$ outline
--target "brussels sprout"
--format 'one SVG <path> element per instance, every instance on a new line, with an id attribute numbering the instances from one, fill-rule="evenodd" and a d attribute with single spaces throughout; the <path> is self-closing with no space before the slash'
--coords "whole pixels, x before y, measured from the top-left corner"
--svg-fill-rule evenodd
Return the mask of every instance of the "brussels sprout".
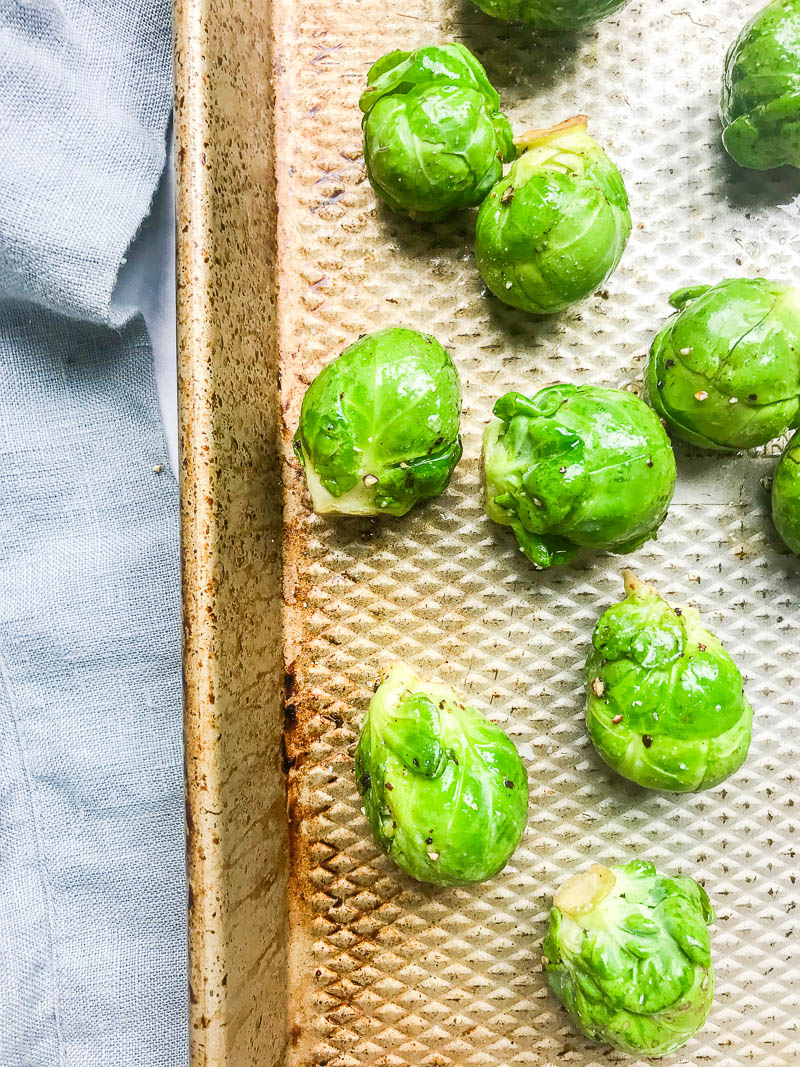
<path id="1" fill-rule="evenodd" d="M 487 515 L 497 523 L 511 526 L 523 552 L 538 569 L 568 562 L 581 547 L 609 550 L 620 553 L 631 552 L 653 536 L 664 519 L 674 490 L 676 469 L 670 442 L 658 418 L 638 397 L 626 391 L 590 386 L 556 385 L 540 390 L 532 399 L 511 391 L 494 404 L 495 419 L 487 426 L 484 436 L 484 466 Z"/>
<path id="2" fill-rule="evenodd" d="M 397 661 L 384 672 L 362 727 L 354 759 L 357 784 L 377 845 L 402 869 L 417 880 L 443 885 L 458 885 L 488 880 L 503 868 L 518 845 L 526 823 L 528 794 L 527 776 L 515 746 L 505 733 L 472 707 L 465 706 L 449 686 L 423 681 L 407 664 Z"/>
<path id="3" fill-rule="evenodd" d="M 772 514 L 777 531 L 789 549 L 796 554 L 800 554 L 800 434 L 795 434 L 787 446 L 777 466 L 772 482 Z"/>
<path id="4" fill-rule="evenodd" d="M 605 1042 L 633 1056 L 661 1057 L 680 1047 L 705 1024 L 716 987 L 708 927 L 716 917 L 705 892 L 692 878 L 658 876 L 652 863 L 636 860 L 610 869 L 597 864 L 570 879 L 556 895 L 543 948 L 546 983 L 568 1011 L 577 1028 L 590 1039 Z"/>
<path id="5" fill-rule="evenodd" d="M 760 171 L 788 164 L 800 168 L 800 0 L 775 0 L 759 12 L 742 30 L 728 51 L 725 64 L 720 109 L 725 149 L 739 165 Z"/>
<path id="6" fill-rule="evenodd" d="M 718 639 L 704 627 L 696 610 L 686 607 L 673 609 L 653 588 L 639 581 L 631 571 L 624 572 L 626 600 L 607 609 L 596 625 L 586 668 L 587 695 L 586 722 L 593 745 L 605 762 L 619 775 L 646 788 L 680 792 L 705 790 L 725 780 L 741 766 L 749 750 L 753 712 L 744 694 L 741 673 Z"/>
<path id="7" fill-rule="evenodd" d="M 453 211 L 479 204 L 501 176 L 504 162 L 510 162 L 516 155 L 511 128 L 499 108 L 499 98 L 480 63 L 462 44 L 423 47 L 413 52 L 394 51 L 376 62 L 368 73 L 368 87 L 359 100 L 363 118 L 365 164 L 374 191 L 394 210 L 408 212 L 414 219 L 433 220 L 441 218 Z"/>
<path id="8" fill-rule="evenodd" d="M 645 382 L 651 403 L 675 435 L 700 447 L 724 451 L 746 450 L 763 444 L 800 422 L 800 290 L 761 279 L 729 279 L 714 286 L 694 285 L 671 294 L 670 303 L 680 313 L 669 320 L 652 344 Z"/>
<path id="9" fill-rule="evenodd" d="M 627 195 L 621 175 L 600 146 L 586 133 L 587 117 L 580 115 L 547 131 L 533 131 L 517 142 L 526 148 L 503 179 L 496 184 L 480 208 L 476 228 L 476 256 L 479 270 L 488 288 L 504 303 L 537 314 L 554 313 L 590 295 L 617 267 L 632 228 Z"/>
<path id="10" fill-rule="evenodd" d="M 477 6 L 490 16 L 507 21 L 517 21 L 526 22 L 540 29 L 547 30 L 573 30 L 582 28 L 610 15 L 624 6 L 629 0 L 474 0 Z"/>
<path id="11" fill-rule="evenodd" d="M 449 354 L 433 337 L 405 328 L 390 328 L 362 337 L 322 370 L 309 387 L 303 399 L 300 421 L 292 443 L 303 467 L 315 510 L 319 513 L 336 513 L 350 515 L 405 514 L 419 501 L 436 496 L 444 490 L 463 451 L 459 431 L 461 395 L 457 371 Z"/>

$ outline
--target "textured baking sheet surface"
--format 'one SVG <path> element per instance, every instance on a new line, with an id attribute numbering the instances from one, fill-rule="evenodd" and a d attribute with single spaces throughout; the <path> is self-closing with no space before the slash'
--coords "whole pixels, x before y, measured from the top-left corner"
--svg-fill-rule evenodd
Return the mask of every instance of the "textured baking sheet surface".
<path id="1" fill-rule="evenodd" d="M 328 5 L 299 0 L 277 26 L 282 381 L 288 443 L 305 385 L 326 362 L 363 332 L 396 323 L 431 331 L 453 352 L 464 385 L 464 458 L 446 495 L 401 520 L 324 520 L 313 516 L 288 448 L 285 565 L 292 858 L 290 972 L 293 1065 L 590 1065 L 626 1059 L 579 1037 L 542 982 L 539 945 L 553 888 L 582 864 L 645 856 L 669 874 L 688 873 L 704 882 L 719 911 L 713 937 L 719 989 L 709 1024 L 670 1064 L 800 1065 L 800 971 L 798 826 L 800 770 L 800 566 L 777 542 L 760 480 L 772 471 L 769 457 L 698 458 L 679 446 L 679 490 L 659 539 L 628 558 L 588 554 L 570 568 L 534 573 L 507 532 L 489 523 L 480 508 L 479 438 L 495 398 L 510 388 L 530 392 L 559 379 L 638 388 L 644 354 L 675 287 L 740 274 L 793 278 L 800 267 L 800 219 L 797 177 L 743 175 L 730 166 L 719 144 L 716 98 L 724 49 L 761 0 L 639 0 L 586 35 L 539 42 L 531 32 L 488 20 L 464 0 L 344 0 Z M 443 39 L 462 39 L 484 62 L 517 132 L 583 112 L 627 179 L 635 230 L 619 270 L 596 297 L 542 322 L 503 307 L 483 292 L 472 254 L 473 215 L 423 227 L 383 209 L 364 178 L 357 99 L 369 64 L 386 51 Z M 421 886 L 402 875 L 372 844 L 352 776 L 352 748 L 381 662 L 396 656 L 460 688 L 516 740 L 530 773 L 530 819 L 524 842 L 503 874 L 483 887 L 449 890 Z M 679 797 L 646 793 L 610 775 L 590 749 L 582 722 L 582 668 L 595 619 L 620 593 L 624 565 L 657 582 L 664 595 L 698 606 L 741 664 L 756 715 L 751 757 L 735 778 L 707 794 Z"/>

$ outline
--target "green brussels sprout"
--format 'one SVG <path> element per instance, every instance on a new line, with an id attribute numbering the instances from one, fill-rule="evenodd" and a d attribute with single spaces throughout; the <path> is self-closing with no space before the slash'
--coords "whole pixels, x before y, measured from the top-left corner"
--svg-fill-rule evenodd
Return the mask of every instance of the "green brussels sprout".
<path id="1" fill-rule="evenodd" d="M 777 466 L 772 482 L 772 507 L 773 521 L 780 536 L 790 550 L 800 555 L 800 434 L 795 434 L 787 446 Z"/>
<path id="2" fill-rule="evenodd" d="M 487 14 L 501 20 L 526 22 L 542 30 L 566 31 L 580 29 L 612 14 L 627 4 L 628 0 L 474 0 L 477 6 Z"/>
<path id="3" fill-rule="evenodd" d="M 619 553 L 631 552 L 653 537 L 664 519 L 674 491 L 676 468 L 672 448 L 660 421 L 641 399 L 627 391 L 590 386 L 556 385 L 541 390 L 531 399 L 512 391 L 494 405 L 495 417 L 484 433 L 484 468 L 487 515 L 497 523 L 511 526 L 523 552 L 539 569 L 568 562 L 580 548 L 606 549 Z"/>
<path id="4" fill-rule="evenodd" d="M 692 878 L 659 876 L 651 862 L 636 860 L 610 868 L 597 864 L 571 878 L 556 895 L 542 949 L 545 980 L 583 1035 L 635 1056 L 661 1057 L 679 1048 L 705 1024 L 714 996 L 715 974 L 711 958 L 708 927 L 716 917 L 705 892 Z"/>
<path id="5" fill-rule="evenodd" d="M 419 881 L 451 886 L 484 881 L 497 874 L 504 867 L 520 841 L 526 823 L 528 796 L 527 776 L 515 746 L 505 733 L 472 707 L 466 706 L 449 686 L 423 681 L 406 663 L 395 662 L 382 675 L 381 683 L 372 699 L 358 741 L 355 756 L 356 780 L 377 845 L 403 870 Z"/>
<path id="6" fill-rule="evenodd" d="M 376 62 L 368 72 L 368 87 L 360 99 L 363 121 L 365 165 L 373 190 L 392 208 L 423 220 L 438 220 L 453 211 L 479 204 L 502 174 L 503 164 L 516 156 L 511 127 L 500 109 L 499 97 L 478 60 L 459 42 L 427 47 L 411 52 L 393 51 Z"/>
<path id="7" fill-rule="evenodd" d="M 547 131 L 533 131 L 516 142 L 526 149 L 483 202 L 477 218 L 475 246 L 478 267 L 485 283 L 495 296 L 507 304 L 535 314 L 551 314 L 591 295 L 617 267 L 632 229 L 626 190 L 620 173 L 596 141 L 587 134 L 587 117 L 580 115 Z"/>
<path id="8" fill-rule="evenodd" d="M 699 614 L 690 607 L 673 608 L 651 587 L 639 581 L 631 571 L 624 572 L 626 600 L 607 609 L 596 625 L 586 666 L 586 723 L 591 740 L 600 757 L 619 775 L 646 788 L 679 792 L 698 791 L 717 785 L 736 771 L 746 758 L 751 738 L 752 710 L 744 694 L 741 673 L 718 639 L 703 627 Z"/>
<path id="9" fill-rule="evenodd" d="M 362 337 L 320 372 L 305 394 L 293 445 L 305 473 L 315 512 L 351 515 L 405 514 L 418 502 L 443 492 L 463 451 L 459 431 L 461 396 L 459 377 L 450 355 L 433 337 L 406 328 L 389 328 Z"/>
<path id="10" fill-rule="evenodd" d="M 764 444 L 800 422 L 800 289 L 759 279 L 728 279 L 714 286 L 697 285 L 674 292 L 669 301 L 678 311 L 653 340 L 645 379 L 650 402 L 675 435 L 695 445 L 720 451 L 746 450 Z"/>
<path id="11" fill-rule="evenodd" d="M 775 0 L 761 10 L 742 30 L 729 49 L 725 62 L 720 110 L 723 127 L 723 143 L 730 156 L 741 166 L 758 170 L 764 170 L 786 165 L 800 167 L 800 0 Z"/>

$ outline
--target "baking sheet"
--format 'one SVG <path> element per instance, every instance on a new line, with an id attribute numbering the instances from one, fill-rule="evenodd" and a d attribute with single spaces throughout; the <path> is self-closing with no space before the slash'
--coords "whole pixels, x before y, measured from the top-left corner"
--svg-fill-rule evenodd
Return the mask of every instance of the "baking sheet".
<path id="1" fill-rule="evenodd" d="M 798 857 L 800 566 L 777 541 L 762 483 L 775 461 L 766 457 L 701 458 L 678 444 L 679 491 L 658 539 L 629 557 L 586 554 L 570 567 L 536 574 L 509 535 L 482 514 L 479 483 L 480 437 L 495 399 L 510 388 L 530 393 L 556 380 L 639 388 L 644 355 L 677 287 L 741 274 L 796 279 L 800 265 L 800 218 L 797 174 L 747 175 L 731 165 L 720 146 L 716 99 L 725 48 L 761 0 L 640 0 L 587 34 L 545 40 L 482 16 L 467 0 L 344 0 L 328 5 L 301 0 L 282 8 L 276 21 L 280 327 L 287 497 L 284 565 L 290 807 L 290 1062 L 295 1065 L 596 1065 L 626 1060 L 578 1036 L 542 981 L 539 945 L 552 893 L 568 874 L 594 860 L 609 864 L 642 855 L 669 874 L 688 873 L 704 883 L 719 912 L 712 938 L 719 985 L 710 1021 L 697 1038 L 665 1063 L 786 1067 L 800 1063 L 800 963 Z M 425 227 L 380 206 L 365 179 L 357 102 L 369 64 L 387 50 L 447 39 L 462 40 L 484 63 L 516 131 L 545 126 L 582 111 L 626 178 L 635 228 L 620 268 L 595 297 L 543 321 L 505 307 L 484 293 L 472 253 L 473 214 Z M 353 744 L 381 662 L 398 657 L 461 690 L 513 736 L 530 772 L 530 820 L 522 845 L 503 874 L 481 887 L 448 890 L 419 885 L 401 874 L 371 841 L 352 775 Z M 744 768 L 723 786 L 693 797 L 649 794 L 613 776 L 593 753 L 583 726 L 582 669 L 595 620 L 622 592 L 621 567 L 630 566 L 670 598 L 697 606 L 740 664 L 755 713 L 753 749 Z M 464 457 L 446 494 L 403 519 L 334 521 L 313 516 L 288 444 L 305 386 L 326 362 L 363 332 L 400 324 L 431 332 L 453 353 L 464 386 Z"/>

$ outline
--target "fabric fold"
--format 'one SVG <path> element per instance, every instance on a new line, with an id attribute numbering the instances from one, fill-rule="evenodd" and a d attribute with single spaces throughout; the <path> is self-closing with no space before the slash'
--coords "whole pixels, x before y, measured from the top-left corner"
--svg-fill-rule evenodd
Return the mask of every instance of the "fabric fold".
<path id="1" fill-rule="evenodd" d="M 125 310 L 111 305 L 119 268 L 148 211 L 165 159 L 165 132 L 172 105 L 171 6 L 161 0 L 22 0 L 0 5 L 0 128 L 4 148 L 0 171 L 0 295 L 33 302 L 77 319 L 121 325 Z"/>

